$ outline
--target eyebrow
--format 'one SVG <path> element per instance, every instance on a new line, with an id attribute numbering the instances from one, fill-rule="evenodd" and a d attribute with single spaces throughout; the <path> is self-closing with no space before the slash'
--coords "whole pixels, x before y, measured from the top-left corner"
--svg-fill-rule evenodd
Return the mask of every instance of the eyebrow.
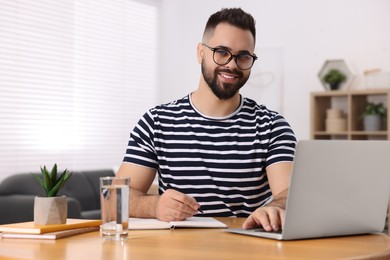
<path id="1" fill-rule="evenodd" d="M 213 48 L 218 48 L 225 49 L 231 51 L 232 51 L 232 49 L 226 46 L 220 45 L 216 46 Z M 252 53 L 247 50 L 241 50 L 236 54 L 248 54 L 252 55 Z"/>

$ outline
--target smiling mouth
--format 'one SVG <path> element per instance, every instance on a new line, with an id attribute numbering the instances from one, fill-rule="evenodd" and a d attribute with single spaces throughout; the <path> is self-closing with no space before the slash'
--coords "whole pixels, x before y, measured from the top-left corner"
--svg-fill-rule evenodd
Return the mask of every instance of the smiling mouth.
<path id="1" fill-rule="evenodd" d="M 227 73 L 223 72 L 219 72 L 219 75 L 222 79 L 224 81 L 227 83 L 232 82 L 239 78 L 239 76 L 235 74 Z"/>
<path id="2" fill-rule="evenodd" d="M 219 73 L 220 76 L 227 79 L 233 79 L 238 77 L 238 76 L 230 74 Z"/>

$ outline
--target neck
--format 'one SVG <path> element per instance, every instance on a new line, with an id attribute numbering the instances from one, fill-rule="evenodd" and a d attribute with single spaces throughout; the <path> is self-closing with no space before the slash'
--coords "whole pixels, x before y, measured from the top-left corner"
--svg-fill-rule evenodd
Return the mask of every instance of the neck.
<path id="1" fill-rule="evenodd" d="M 191 94 L 192 103 L 196 108 L 199 111 L 203 114 L 212 117 L 223 117 L 232 114 L 237 109 L 240 104 L 241 99 L 239 93 L 237 93 L 231 98 L 226 100 L 222 100 L 215 96 L 209 87 L 205 82 L 201 82 L 197 90 Z"/>

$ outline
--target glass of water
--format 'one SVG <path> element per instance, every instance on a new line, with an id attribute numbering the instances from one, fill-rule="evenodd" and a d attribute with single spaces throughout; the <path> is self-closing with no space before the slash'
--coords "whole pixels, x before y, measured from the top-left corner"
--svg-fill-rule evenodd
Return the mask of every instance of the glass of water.
<path id="1" fill-rule="evenodd" d="M 110 240 L 122 240 L 127 239 L 128 233 L 129 207 L 129 191 L 130 177 L 113 177 L 100 177 L 100 189 L 101 211 L 101 215 L 102 221 L 101 230 L 102 238 Z"/>

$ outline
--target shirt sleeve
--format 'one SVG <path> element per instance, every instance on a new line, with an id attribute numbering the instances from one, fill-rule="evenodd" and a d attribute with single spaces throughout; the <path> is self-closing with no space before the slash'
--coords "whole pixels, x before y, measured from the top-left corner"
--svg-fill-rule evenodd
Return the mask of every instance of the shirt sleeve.
<path id="1" fill-rule="evenodd" d="M 127 162 L 136 164 L 151 168 L 158 169 L 158 164 L 156 152 L 154 145 L 154 122 L 152 113 L 149 111 L 143 115 L 134 128 L 131 132 L 123 162 Z"/>
<path id="2" fill-rule="evenodd" d="M 272 164 L 280 162 L 292 162 L 294 159 L 295 149 L 297 140 L 293 131 L 291 127 L 285 119 L 281 115 L 277 114 L 273 119 L 271 130 L 270 140 L 266 162 L 266 167 Z"/>

